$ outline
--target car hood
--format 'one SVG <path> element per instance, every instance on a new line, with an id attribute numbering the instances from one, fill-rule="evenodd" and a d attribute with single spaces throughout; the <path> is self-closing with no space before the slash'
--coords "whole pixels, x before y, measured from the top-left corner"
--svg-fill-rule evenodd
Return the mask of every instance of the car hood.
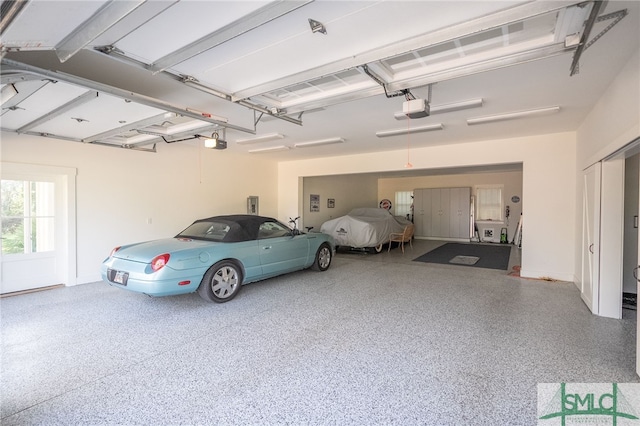
<path id="1" fill-rule="evenodd" d="M 221 243 L 183 238 L 168 238 L 123 246 L 111 257 L 137 262 L 146 263 L 150 263 L 153 258 L 161 254 L 168 253 L 174 255 L 187 250 L 210 248 Z"/>

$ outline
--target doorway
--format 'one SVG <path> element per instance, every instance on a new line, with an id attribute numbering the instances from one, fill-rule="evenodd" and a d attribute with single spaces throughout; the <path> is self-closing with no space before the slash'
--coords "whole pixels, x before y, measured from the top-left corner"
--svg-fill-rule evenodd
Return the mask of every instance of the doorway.
<path id="1" fill-rule="evenodd" d="M 623 317 L 625 314 L 625 310 L 630 311 L 637 310 L 637 285 L 638 247 L 640 176 L 640 154 L 635 149 L 629 152 L 625 160 L 624 205 L 624 224 L 623 247 L 623 268 L 622 299 Z"/>
<path id="2" fill-rule="evenodd" d="M 76 285 L 75 242 L 75 169 L 10 163 L 3 163 L 0 175 L 1 204 L 0 241 L 0 293 L 4 294 L 33 289 L 59 284 Z"/>

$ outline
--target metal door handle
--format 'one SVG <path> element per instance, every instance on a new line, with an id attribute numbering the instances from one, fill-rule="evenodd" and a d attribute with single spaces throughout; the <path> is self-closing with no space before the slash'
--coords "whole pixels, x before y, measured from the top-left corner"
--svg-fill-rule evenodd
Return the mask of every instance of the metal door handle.
<path id="1" fill-rule="evenodd" d="M 638 281 L 640 281 L 640 279 L 638 279 L 638 275 L 637 274 L 638 270 L 638 266 L 636 266 L 633 270 L 633 274 L 634 278 Z"/>
<path id="2" fill-rule="evenodd" d="M 592 255 L 594 252 L 593 250 L 594 244 L 591 244 L 589 247 L 589 251 Z"/>

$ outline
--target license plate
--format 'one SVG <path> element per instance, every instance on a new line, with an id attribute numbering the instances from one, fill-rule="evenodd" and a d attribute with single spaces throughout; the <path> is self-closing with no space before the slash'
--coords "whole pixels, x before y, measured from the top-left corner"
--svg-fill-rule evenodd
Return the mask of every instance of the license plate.
<path id="1" fill-rule="evenodd" d="M 110 275 L 112 276 L 112 282 L 122 285 L 127 285 L 128 273 L 123 271 L 116 271 L 112 270 Z"/>

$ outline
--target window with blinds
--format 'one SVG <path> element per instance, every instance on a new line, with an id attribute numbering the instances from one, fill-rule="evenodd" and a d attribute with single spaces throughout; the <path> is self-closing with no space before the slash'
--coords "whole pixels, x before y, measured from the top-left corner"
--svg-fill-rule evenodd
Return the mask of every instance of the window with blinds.
<path id="1" fill-rule="evenodd" d="M 398 216 L 407 217 L 407 215 L 412 215 L 413 197 L 413 191 L 397 191 L 395 194 L 395 215 Z"/>
<path id="2" fill-rule="evenodd" d="M 503 185 L 488 185 L 486 186 L 476 186 L 476 221 L 503 221 Z"/>

